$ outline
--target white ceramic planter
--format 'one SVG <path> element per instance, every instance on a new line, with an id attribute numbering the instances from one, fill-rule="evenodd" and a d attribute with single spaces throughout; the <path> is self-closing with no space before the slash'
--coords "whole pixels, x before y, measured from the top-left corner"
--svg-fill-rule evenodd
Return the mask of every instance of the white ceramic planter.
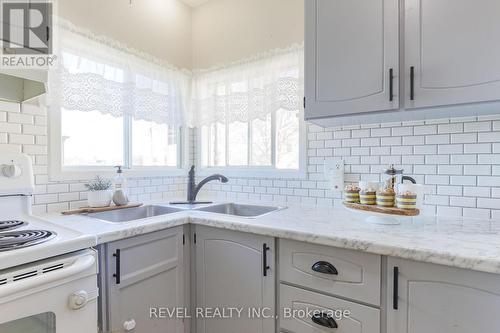
<path id="1" fill-rule="evenodd" d="M 113 193 L 112 190 L 105 190 L 103 191 L 89 191 L 87 196 L 88 206 L 94 208 L 102 207 L 106 207 L 110 206 L 112 198 Z"/>

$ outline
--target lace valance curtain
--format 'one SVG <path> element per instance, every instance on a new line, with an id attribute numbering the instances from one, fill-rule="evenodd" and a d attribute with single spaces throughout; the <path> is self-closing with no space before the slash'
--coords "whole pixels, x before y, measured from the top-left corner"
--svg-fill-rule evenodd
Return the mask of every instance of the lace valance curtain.
<path id="1" fill-rule="evenodd" d="M 57 25 L 57 46 L 58 66 L 50 71 L 50 89 L 49 104 L 69 110 L 88 111 L 97 111 L 115 116 L 129 115 L 135 118 L 173 125 L 185 125 L 189 121 L 187 115 L 187 104 L 192 73 L 177 69 L 153 57 L 128 48 L 123 44 L 107 38 L 95 36 L 90 32 L 77 28 L 66 21 L 59 19 Z"/>
<path id="2" fill-rule="evenodd" d="M 270 114 L 280 109 L 295 111 L 302 109 L 303 97 L 303 84 L 304 50 L 303 45 L 296 45 L 289 48 L 274 51 L 237 63 L 221 68 L 204 71 L 198 71 L 193 74 L 192 96 L 192 104 L 196 125 L 200 126 L 216 122 L 229 123 L 236 121 L 246 122 L 255 119 L 265 119 Z"/>

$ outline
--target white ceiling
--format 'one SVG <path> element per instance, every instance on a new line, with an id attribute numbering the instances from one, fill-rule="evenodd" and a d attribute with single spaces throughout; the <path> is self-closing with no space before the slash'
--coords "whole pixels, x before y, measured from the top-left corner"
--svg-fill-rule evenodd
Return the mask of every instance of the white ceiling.
<path id="1" fill-rule="evenodd" d="M 205 3 L 210 0 L 182 0 L 183 2 L 192 7 L 196 7 L 201 5 Z"/>

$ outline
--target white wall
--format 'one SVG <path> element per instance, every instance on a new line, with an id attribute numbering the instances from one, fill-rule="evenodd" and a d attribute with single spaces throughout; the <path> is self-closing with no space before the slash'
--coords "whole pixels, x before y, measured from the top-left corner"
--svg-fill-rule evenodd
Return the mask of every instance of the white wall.
<path id="1" fill-rule="evenodd" d="M 118 40 L 132 47 L 151 54 L 180 68 L 191 69 L 191 53 L 192 49 L 191 40 L 191 8 L 179 0 L 132 0 L 131 6 L 128 0 L 58 0 L 58 14 L 77 25 L 88 29 L 99 35 L 104 35 Z"/>
<path id="2" fill-rule="evenodd" d="M 193 68 L 204 69 L 242 59 L 252 55 L 273 49 L 286 47 L 293 43 L 302 43 L 304 39 L 304 0 L 211 0 L 206 3 L 193 9 L 192 18 Z"/>

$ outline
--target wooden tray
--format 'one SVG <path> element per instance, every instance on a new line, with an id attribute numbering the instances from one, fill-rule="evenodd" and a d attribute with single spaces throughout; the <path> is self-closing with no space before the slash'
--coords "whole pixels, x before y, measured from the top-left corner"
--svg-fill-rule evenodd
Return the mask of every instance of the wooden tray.
<path id="1" fill-rule="evenodd" d="M 89 213 L 93 213 L 109 211 L 116 210 L 131 208 L 139 207 L 143 205 L 142 203 L 133 203 L 126 205 L 122 206 L 118 206 L 114 205 L 106 207 L 90 208 L 92 207 L 83 207 L 75 210 L 65 211 L 62 212 L 63 215 L 71 215 Z"/>
<path id="2" fill-rule="evenodd" d="M 395 207 L 383 207 L 375 205 L 365 205 L 357 203 L 352 203 L 344 202 L 343 205 L 349 208 L 363 211 L 368 212 L 382 213 L 383 214 L 403 216 L 417 216 L 421 213 L 419 209 L 408 210 Z"/>

